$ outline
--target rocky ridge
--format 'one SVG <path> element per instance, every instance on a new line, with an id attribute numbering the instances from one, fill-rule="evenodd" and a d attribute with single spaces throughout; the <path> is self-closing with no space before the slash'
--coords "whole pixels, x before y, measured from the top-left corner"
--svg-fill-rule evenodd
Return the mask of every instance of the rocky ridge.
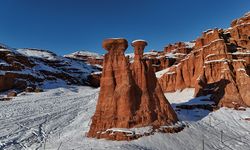
<path id="1" fill-rule="evenodd" d="M 182 90 L 189 87 L 194 87 L 196 90 L 195 96 L 213 94 L 212 99 L 220 106 L 232 107 L 249 106 L 250 98 L 249 86 L 250 80 L 249 76 L 250 72 L 250 15 L 249 13 L 239 19 L 237 19 L 232 22 L 231 27 L 225 30 L 221 29 L 213 29 L 203 32 L 202 36 L 195 40 L 195 46 L 189 51 L 183 51 L 187 54 L 174 65 L 168 68 L 164 74 L 158 79 L 164 92 L 170 92 L 178 90 Z M 168 52 L 173 50 L 169 46 L 164 49 Z"/>

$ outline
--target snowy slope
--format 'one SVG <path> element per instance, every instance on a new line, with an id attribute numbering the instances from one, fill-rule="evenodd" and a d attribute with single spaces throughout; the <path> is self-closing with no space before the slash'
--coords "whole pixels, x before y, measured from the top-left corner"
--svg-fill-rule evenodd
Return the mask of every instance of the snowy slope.
<path id="1" fill-rule="evenodd" d="M 20 80 L 26 80 L 25 75 L 33 76 L 34 80 L 32 81 L 28 80 L 28 85 L 38 85 L 42 84 L 42 82 L 50 80 L 55 80 L 60 79 L 65 81 L 65 83 L 74 84 L 80 84 L 84 85 L 88 84 L 88 77 L 91 73 L 101 71 L 98 67 L 91 65 L 81 61 L 75 60 L 69 58 L 65 58 L 61 56 L 59 56 L 52 52 L 47 50 L 33 49 L 13 49 L 6 46 L 2 45 L 3 50 L 0 47 L 0 51 L 7 51 L 5 55 L 1 55 L 0 60 L 0 67 L 8 66 L 7 69 L 1 69 L 0 72 L 1 75 L 5 75 L 6 73 L 10 73 L 19 74 Z M 17 64 L 22 67 L 17 68 L 12 64 Z M 8 59 L 11 55 L 14 59 Z M 12 63 L 8 60 L 13 60 Z M 33 65 L 26 65 L 31 64 Z M 32 82 L 35 81 L 36 83 Z"/>
<path id="2" fill-rule="evenodd" d="M 46 50 L 32 49 L 17 49 L 17 53 L 18 52 L 28 57 L 41 58 L 41 59 L 54 60 L 60 59 L 61 58 L 57 57 L 57 55 L 51 52 Z"/>
<path id="3" fill-rule="evenodd" d="M 84 50 L 80 50 L 82 51 L 77 51 L 71 54 L 64 55 L 64 57 L 68 58 L 72 58 L 80 60 L 84 60 L 89 57 L 90 58 L 103 59 L 103 56 L 97 53 Z"/>
<path id="4" fill-rule="evenodd" d="M 250 139 L 250 122 L 243 119 L 250 116 L 250 109 L 243 111 L 239 111 L 223 108 L 217 111 L 204 115 L 200 115 L 197 120 L 193 120 L 193 114 L 191 111 L 181 112 L 178 116 L 183 119 L 182 115 L 191 115 L 190 121 L 187 116 L 185 121 L 188 126 L 182 132 L 174 134 L 167 134 L 157 133 L 151 136 L 141 138 L 130 142 L 124 141 L 109 141 L 102 139 L 87 138 L 85 135 L 89 128 L 91 117 L 95 110 L 96 103 L 98 96 L 99 89 L 91 89 L 90 87 L 72 86 L 66 86 L 61 88 L 46 90 L 46 92 L 35 94 L 35 93 L 20 95 L 11 101 L 0 101 L 0 149 L 66 149 L 94 149 L 98 150 L 103 149 L 113 150 L 120 149 L 132 149 L 139 150 L 143 149 L 152 150 L 158 149 L 179 150 L 198 150 L 203 149 L 203 140 L 205 149 L 246 150 L 250 149 L 249 141 Z M 188 89 L 181 92 L 180 91 L 166 95 L 169 100 L 173 105 L 198 101 L 198 103 L 202 102 L 198 100 L 193 100 L 193 89 Z"/>

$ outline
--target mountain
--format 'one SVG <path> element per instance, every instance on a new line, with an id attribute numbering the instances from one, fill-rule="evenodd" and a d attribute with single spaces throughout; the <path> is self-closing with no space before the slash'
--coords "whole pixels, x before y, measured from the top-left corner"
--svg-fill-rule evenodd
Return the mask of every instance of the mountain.
<path id="1" fill-rule="evenodd" d="M 103 56 L 97 53 L 92 52 L 83 50 L 84 51 L 77 51 L 73 53 L 65 55 L 64 56 L 64 57 L 73 59 L 77 60 L 81 60 L 88 63 L 95 65 L 100 65 L 101 67 L 103 60 Z"/>
<path id="2" fill-rule="evenodd" d="M 89 85 L 88 78 L 91 73 L 100 71 L 100 68 L 91 64 L 74 59 L 62 57 L 57 55 L 51 51 L 38 49 L 32 49 L 28 48 L 22 49 L 14 49 L 7 46 L 1 44 L 0 55 L 0 91 L 4 91 L 12 89 L 16 89 L 21 91 L 28 87 L 38 87 L 45 88 L 48 84 L 46 83 L 55 83 L 59 82 L 63 84 Z"/>

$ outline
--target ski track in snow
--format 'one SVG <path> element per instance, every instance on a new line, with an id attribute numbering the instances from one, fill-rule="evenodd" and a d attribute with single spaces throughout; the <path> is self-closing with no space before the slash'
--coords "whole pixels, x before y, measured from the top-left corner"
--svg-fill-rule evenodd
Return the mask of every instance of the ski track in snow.
<path id="1" fill-rule="evenodd" d="M 130 149 L 141 150 L 202 150 L 204 144 L 204 149 L 239 150 L 250 150 L 250 122 L 243 119 L 250 118 L 250 108 L 245 111 L 240 111 L 224 108 L 211 113 L 201 110 L 185 110 L 178 112 L 179 118 L 189 125 L 183 131 L 173 134 L 166 134 L 158 133 L 129 142 L 125 141 L 110 141 L 103 139 L 99 139 L 87 138 L 85 135 L 89 129 L 91 122 L 91 117 L 94 113 L 99 91 L 99 89 L 95 89 L 85 86 L 70 86 L 53 89 L 49 89 L 41 93 L 32 93 L 22 94 L 10 101 L 0 101 L 0 149 L 58 149 L 62 150 L 75 149 L 73 150 L 87 149 L 98 150 L 103 149 L 112 150 L 121 149 L 126 150 Z M 199 99 L 193 99 L 193 89 L 186 89 L 181 92 L 167 93 L 166 96 L 174 108 L 179 104 L 200 103 Z M 202 115 L 197 116 L 197 113 Z"/>

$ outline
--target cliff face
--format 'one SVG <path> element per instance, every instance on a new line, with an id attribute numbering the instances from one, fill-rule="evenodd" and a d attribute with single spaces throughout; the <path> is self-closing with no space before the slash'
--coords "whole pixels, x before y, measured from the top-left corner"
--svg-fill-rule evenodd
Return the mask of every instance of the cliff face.
<path id="1" fill-rule="evenodd" d="M 144 49 L 147 43 L 143 41 L 137 41 L 132 44 L 135 48 L 135 57 L 134 61 L 130 66 L 128 58 L 124 56 L 124 52 L 128 46 L 126 39 L 108 39 L 103 42 L 103 48 L 109 52 L 104 57 L 103 70 L 101 80 L 101 88 L 97 106 L 96 107 L 96 111 L 92 119 L 91 127 L 88 133 L 89 137 L 118 139 L 117 137 L 106 134 L 100 134 L 111 128 L 127 128 L 149 126 L 158 126 L 171 124 L 176 122 L 177 120 L 176 114 L 164 96 L 160 86 L 158 83 L 152 68 L 151 64 L 142 58 Z"/>
<path id="2" fill-rule="evenodd" d="M 246 14 L 245 16 L 232 22 L 232 24 L 230 28 L 226 30 L 218 29 L 209 30 L 205 32 L 195 41 L 195 45 L 189 53 L 181 60 L 174 65 L 170 67 L 166 73 L 158 79 L 161 86 L 164 92 L 168 92 L 177 90 L 181 90 L 188 87 L 195 87 L 196 91 L 195 95 L 200 95 L 213 94 L 213 98 L 219 106 L 234 107 L 245 106 L 249 106 L 250 97 L 249 86 L 250 58 L 250 14 Z M 169 48 L 164 50 L 169 52 Z"/>

